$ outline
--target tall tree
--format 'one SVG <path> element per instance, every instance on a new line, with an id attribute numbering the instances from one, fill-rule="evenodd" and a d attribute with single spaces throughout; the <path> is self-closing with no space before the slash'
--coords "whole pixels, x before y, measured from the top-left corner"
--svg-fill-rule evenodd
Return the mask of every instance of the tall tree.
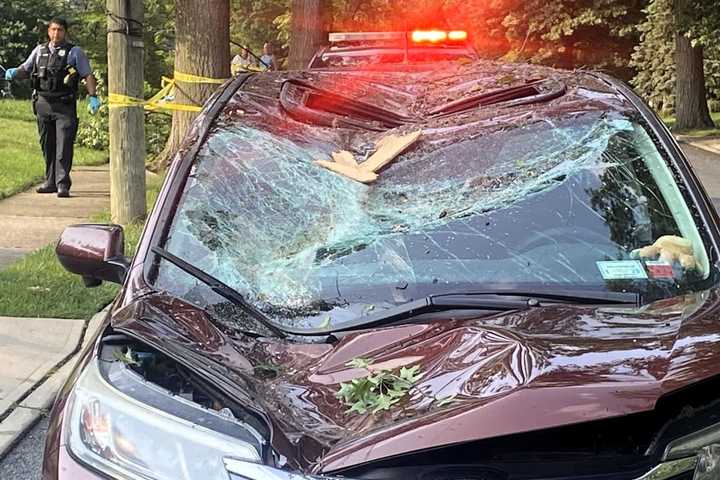
<path id="1" fill-rule="evenodd" d="M 208 0 L 201 2 L 194 0 L 175 0 L 175 40 L 175 72 L 216 79 L 229 78 L 230 72 L 229 0 Z M 191 124 L 197 115 L 195 112 L 175 111 L 173 115 L 171 132 L 162 160 L 163 166 L 167 164 L 181 145 Z M 191 83 L 179 81 L 176 85 L 175 103 L 202 106 L 219 85 L 212 83 Z"/>
<path id="2" fill-rule="evenodd" d="M 632 56 L 631 66 L 638 72 L 632 82 L 634 87 L 648 102 L 652 107 L 665 115 L 675 114 L 676 70 L 676 35 L 678 28 L 673 9 L 673 0 L 650 0 L 645 12 L 647 17 L 638 27 L 641 32 L 641 40 Z M 717 40 L 708 37 L 703 46 L 704 68 L 709 108 L 713 111 L 720 111 L 720 50 Z M 712 15 L 703 17 L 708 21 L 713 21 Z"/>
<path id="3" fill-rule="evenodd" d="M 675 71 L 675 34 L 676 30 L 672 6 L 673 0 L 650 0 L 645 12 L 645 19 L 638 27 L 641 33 L 640 41 L 632 55 L 630 64 L 637 72 L 632 83 L 637 92 L 656 110 L 665 116 L 674 113 L 676 80 Z"/>
<path id="4" fill-rule="evenodd" d="M 304 69 L 319 47 L 327 42 L 327 34 L 329 22 L 331 4 L 329 0 L 292 0 L 291 7 L 290 44 L 288 63 L 288 69 Z"/>
<path id="5" fill-rule="evenodd" d="M 705 80 L 703 46 L 703 31 L 708 17 L 697 15 L 705 12 L 709 2 L 705 1 L 683 0 L 674 0 L 673 11 L 678 29 L 675 34 L 676 49 L 675 53 L 676 75 L 676 95 L 675 99 L 676 121 L 675 128 L 679 130 L 714 127 L 714 123 L 710 116 L 708 107 Z M 717 16 L 716 12 L 709 11 L 708 14 Z"/>
<path id="6" fill-rule="evenodd" d="M 636 25 L 642 18 L 642 9 L 646 0 L 501 0 L 502 6 L 499 13 L 505 12 L 502 22 L 510 47 L 510 58 L 518 58 L 568 68 L 584 66 L 600 67 L 611 70 L 617 75 L 627 78 L 631 76 L 627 60 L 638 40 Z"/>

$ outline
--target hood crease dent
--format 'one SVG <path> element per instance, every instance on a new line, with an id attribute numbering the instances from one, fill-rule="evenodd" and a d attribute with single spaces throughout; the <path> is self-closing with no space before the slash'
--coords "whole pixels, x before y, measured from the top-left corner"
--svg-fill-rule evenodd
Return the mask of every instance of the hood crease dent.
<path id="1" fill-rule="evenodd" d="M 720 374 L 720 366 L 711 354 L 720 340 L 720 331 L 715 320 L 720 313 L 720 290 L 713 290 L 662 300 L 633 309 L 559 306 L 504 313 L 477 319 L 438 321 L 426 324 L 408 324 L 348 334 L 334 344 L 316 343 L 300 344 L 278 339 L 255 339 L 221 330 L 203 310 L 161 293 L 146 297 L 117 312 L 112 327 L 141 339 L 150 338 L 178 356 L 206 362 L 208 369 L 232 382 L 247 396 L 238 399 L 269 418 L 274 430 L 272 443 L 293 466 L 316 472 L 332 472 L 395 455 L 464 442 L 650 411 L 662 396 L 695 382 Z M 374 414 L 350 414 L 335 396 L 340 383 L 365 375 L 365 371 L 345 366 L 351 359 L 370 358 L 374 363 L 401 366 L 419 365 L 422 378 L 410 396 L 389 411 Z M 434 400 L 454 395 L 456 401 L 441 406 Z M 276 374 L 269 377 L 257 367 L 272 365 Z"/>

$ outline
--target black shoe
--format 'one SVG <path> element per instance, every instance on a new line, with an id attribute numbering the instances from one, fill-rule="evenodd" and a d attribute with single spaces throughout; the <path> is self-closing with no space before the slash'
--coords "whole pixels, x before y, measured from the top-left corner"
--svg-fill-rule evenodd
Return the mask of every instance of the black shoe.
<path id="1" fill-rule="evenodd" d="M 55 193 L 57 192 L 57 188 L 53 185 L 42 184 L 42 185 L 36 188 L 36 192 L 39 193 L 43 194 L 48 193 Z"/>
<path id="2" fill-rule="evenodd" d="M 62 198 L 66 198 L 70 197 L 70 194 L 69 189 L 60 187 L 57 192 L 57 197 Z"/>

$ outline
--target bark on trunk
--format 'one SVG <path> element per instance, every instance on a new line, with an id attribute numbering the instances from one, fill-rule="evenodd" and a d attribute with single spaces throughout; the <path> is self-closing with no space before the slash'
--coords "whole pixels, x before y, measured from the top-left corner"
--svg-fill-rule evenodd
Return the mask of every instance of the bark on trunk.
<path id="1" fill-rule="evenodd" d="M 109 109 L 109 145 L 111 189 L 111 218 L 114 223 L 125 225 L 142 219 L 146 216 L 145 147 L 144 112 L 140 105 Z M 126 35 L 116 17 L 134 19 L 133 25 L 142 24 L 144 17 L 144 1 L 107 0 L 106 4 L 107 10 L 115 15 L 108 17 L 107 55 L 108 61 L 108 82 L 109 92 L 136 98 L 143 98 L 143 45 L 140 37 Z"/>
<path id="2" fill-rule="evenodd" d="M 201 2 L 196 0 L 175 0 L 176 24 L 175 71 L 210 78 L 230 78 L 229 0 L 209 0 Z M 194 112 L 174 111 L 172 121 L 172 127 L 168 142 L 162 155 L 160 169 L 166 168 L 181 145 L 191 124 L 198 114 Z M 202 105 L 219 86 L 218 84 L 207 84 L 176 82 L 175 103 L 182 104 Z"/>
<path id="3" fill-rule="evenodd" d="M 329 14 L 329 0 L 292 0 L 291 13 L 290 47 L 288 61 L 288 67 L 293 70 L 304 69 L 318 48 L 327 42 L 327 30 Z"/>
<path id="4" fill-rule="evenodd" d="M 715 127 L 708 110 L 705 82 L 703 59 L 703 50 L 701 46 L 693 47 L 690 39 L 680 33 L 676 33 L 676 98 L 675 102 L 676 118 L 675 130 L 683 130 Z"/>

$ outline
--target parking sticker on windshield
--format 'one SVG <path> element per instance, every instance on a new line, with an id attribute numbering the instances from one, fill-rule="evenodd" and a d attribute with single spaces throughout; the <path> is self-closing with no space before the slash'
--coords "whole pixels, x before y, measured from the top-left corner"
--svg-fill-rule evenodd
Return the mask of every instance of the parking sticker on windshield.
<path id="1" fill-rule="evenodd" d="M 628 260 L 624 261 L 597 261 L 596 263 L 603 279 L 608 280 L 637 279 L 646 279 L 648 278 L 641 262 L 637 260 Z"/>
<path id="2" fill-rule="evenodd" d="M 661 278 L 672 279 L 674 278 L 672 265 L 664 261 L 645 261 L 645 265 L 647 269 L 649 276 L 656 279 Z"/>

